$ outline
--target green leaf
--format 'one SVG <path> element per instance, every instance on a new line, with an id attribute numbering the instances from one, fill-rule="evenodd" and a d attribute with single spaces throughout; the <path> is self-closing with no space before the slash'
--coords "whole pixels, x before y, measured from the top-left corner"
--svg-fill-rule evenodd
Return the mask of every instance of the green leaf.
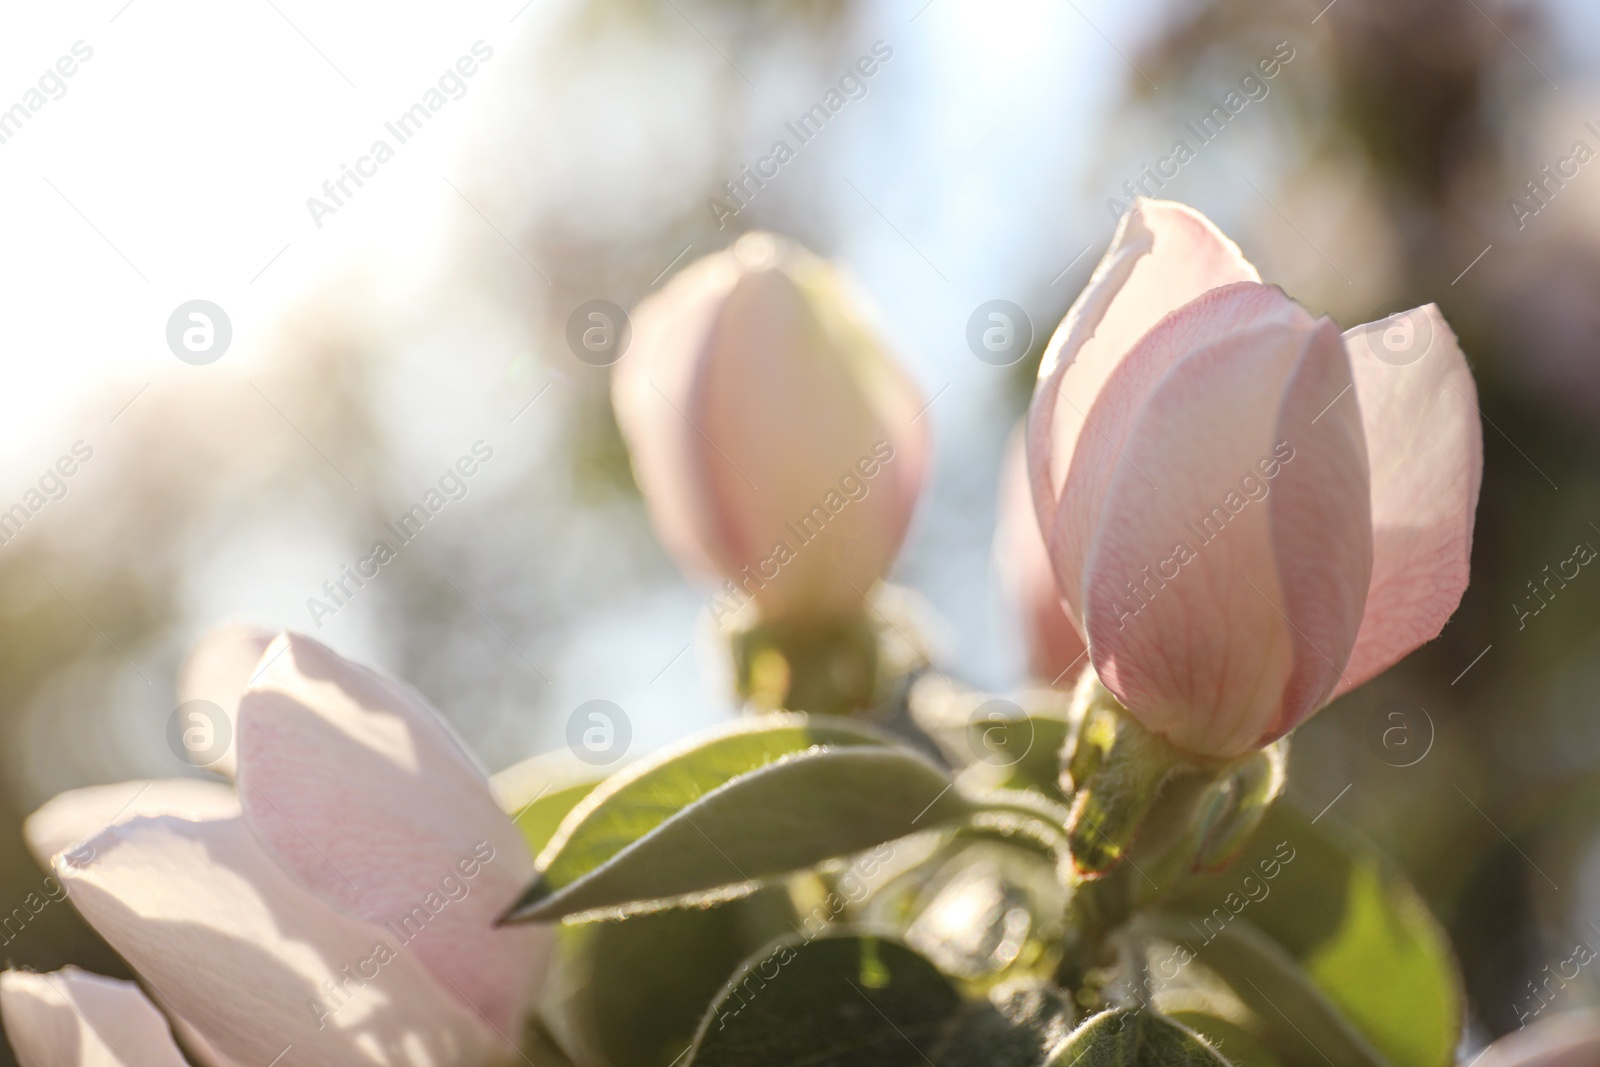
<path id="1" fill-rule="evenodd" d="M 1462 1025 L 1463 996 L 1447 938 L 1414 889 L 1372 847 L 1325 821 L 1316 824 L 1282 801 L 1270 809 L 1257 836 L 1230 871 L 1196 880 L 1171 907 L 1185 916 L 1186 942 L 1205 962 L 1207 938 L 1219 944 L 1221 930 L 1246 922 L 1277 946 L 1311 984 L 1385 1060 L 1399 1067 L 1444 1067 L 1451 1063 Z M 1250 989 L 1230 981 L 1243 1000 Z M 1277 1000 L 1277 993 L 1263 984 L 1262 989 Z"/>
<path id="2" fill-rule="evenodd" d="M 595 1067 L 666 1067 L 683 1059 L 709 1006 L 732 976 L 751 955 L 792 932 L 796 915 L 785 886 L 770 886 L 748 897 L 707 909 L 681 909 L 636 916 L 624 921 L 557 926 L 557 945 L 547 973 L 541 1007 L 548 1026 L 577 1062 Z"/>
<path id="3" fill-rule="evenodd" d="M 565 818 L 575 806 L 593 791 L 598 782 L 588 781 L 553 790 L 524 805 L 519 811 L 513 811 L 514 821 L 528 845 L 531 854 L 536 855 L 547 845 Z"/>
<path id="4" fill-rule="evenodd" d="M 563 750 L 535 756 L 520 762 L 492 776 L 490 786 L 504 811 L 510 814 L 527 842 L 531 855 L 539 855 L 569 811 L 606 776 L 593 767 L 583 763 Z"/>
<path id="5" fill-rule="evenodd" d="M 1060 789 L 1061 753 L 1074 726 L 1071 714 L 1071 695 L 1054 690 L 1031 690 L 1006 698 L 959 687 L 945 679 L 930 675 L 918 681 L 909 696 L 911 717 L 934 739 L 952 764 L 968 769 L 961 780 L 989 788 L 1034 790 L 1062 803 L 1067 799 Z"/>
<path id="6" fill-rule="evenodd" d="M 1168 1017 L 1194 1031 L 1236 1067 L 1285 1067 L 1284 1061 L 1266 1046 L 1259 1037 L 1234 1022 L 1201 1011 L 1180 1010 L 1167 1012 Z"/>
<path id="7" fill-rule="evenodd" d="M 687 1067 L 909 1067 L 926 1067 L 963 1004 L 957 990 L 932 964 L 895 940 L 841 931 L 806 941 L 779 943 L 730 981 L 702 1022 Z"/>
<path id="8" fill-rule="evenodd" d="M 1296 1062 L 1332 1062 L 1350 1067 L 1392 1067 L 1388 1060 L 1334 1006 L 1292 957 L 1245 919 L 1235 919 L 1198 948 L 1198 961 L 1226 982 L 1271 1035 L 1273 1046 L 1288 1051 Z M 1182 944 L 1188 921 L 1170 917 L 1141 917 L 1134 926 L 1142 936 L 1156 935 Z"/>
<path id="9" fill-rule="evenodd" d="M 772 714 L 646 761 L 604 782 L 571 811 L 537 861 L 539 875 L 509 916 L 514 921 L 545 921 L 623 906 L 683 902 L 715 890 L 725 897 L 748 891 L 760 880 L 789 873 L 959 818 L 974 810 L 944 772 L 922 757 L 858 725 L 830 717 Z"/>
<path id="10" fill-rule="evenodd" d="M 1060 789 L 1060 755 L 1071 728 L 1069 721 L 1051 714 L 1025 713 L 1007 717 L 1000 711 L 993 711 L 968 724 L 965 734 L 969 760 L 975 760 L 974 770 L 981 765 L 984 773 L 995 786 L 1008 789 L 1032 789 L 1058 801 L 1067 799 Z M 1004 705 L 1004 701 L 991 702 Z"/>
<path id="11" fill-rule="evenodd" d="M 1070 1036 L 1074 1019 L 1073 1008 L 1064 991 L 1049 984 L 1018 986 L 994 994 L 991 1000 L 969 1006 L 957 1021 L 951 1035 L 936 1061 L 939 1067 L 1043 1067 L 1052 1051 Z"/>
<path id="12" fill-rule="evenodd" d="M 927 860 L 876 890 L 865 914 L 869 920 L 903 932 L 904 939 L 974 995 L 1021 978 L 1049 975 L 1059 960 L 1059 942 L 1064 933 L 1068 893 L 1057 881 L 1053 863 L 1029 846 L 1019 847 L 1011 840 L 974 835 L 965 826 Z"/>
<path id="13" fill-rule="evenodd" d="M 1104 1012 L 1091 1018 L 1075 1031 L 1048 1061 L 1047 1067 L 1212 1067 L 1225 1066 L 1229 1063 L 1199 1036 L 1173 1020 L 1146 1009 L 1119 1009 Z"/>

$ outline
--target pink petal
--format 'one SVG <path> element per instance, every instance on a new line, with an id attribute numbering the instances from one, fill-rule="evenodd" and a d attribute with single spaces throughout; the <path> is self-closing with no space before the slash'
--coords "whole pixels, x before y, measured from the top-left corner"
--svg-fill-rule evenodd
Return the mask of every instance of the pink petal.
<path id="1" fill-rule="evenodd" d="M 21 1067 L 185 1067 L 185 1062 L 162 1015 L 150 1002 L 135 983 L 102 977 L 71 966 L 46 974 L 9 970 L 0 975 L 0 1010 L 7 1035 Z"/>
<path id="2" fill-rule="evenodd" d="M 534 863 L 510 817 L 499 807 L 482 770 L 419 694 L 299 634 L 285 633 L 266 654 L 264 671 L 241 701 L 238 784 L 246 819 L 266 849 L 299 883 L 345 914 L 380 924 L 404 924 L 414 938 L 409 948 L 444 983 L 500 1030 L 513 1031 L 534 990 L 551 934 L 547 929 L 493 925 L 533 879 Z"/>
<path id="3" fill-rule="evenodd" d="M 770 617 L 860 612 L 863 595 L 887 571 L 903 540 L 926 474 L 929 446 L 920 393 L 856 311 L 861 302 L 823 261 L 763 234 L 748 234 L 732 249 L 695 264 L 637 310 L 634 348 L 619 366 L 613 399 L 660 536 L 684 566 L 739 581 Z"/>
<path id="4" fill-rule="evenodd" d="M 233 723 L 235 740 L 237 736 L 237 709 L 239 699 L 260 662 L 262 654 L 277 632 L 247 623 L 235 622 L 221 626 L 202 637 L 191 650 L 180 672 L 178 695 L 180 704 L 195 700 L 206 700 L 220 707 Z M 231 777 L 235 771 L 237 743 L 229 746 L 225 754 L 206 769 Z"/>
<path id="5" fill-rule="evenodd" d="M 1070 689 L 1087 661 L 1086 649 L 1073 621 L 1063 609 L 1050 562 L 1032 504 L 1027 474 L 1024 437 L 1020 426 L 1008 443 L 1002 474 L 995 547 L 998 569 L 1009 598 L 1018 608 L 1028 646 L 1029 667 L 1033 677 L 1049 685 Z"/>
<path id="6" fill-rule="evenodd" d="M 1106 495 L 1084 572 L 1091 656 L 1103 681 L 1144 725 L 1197 755 L 1236 757 L 1280 734 L 1325 702 L 1353 645 L 1370 576 L 1371 550 L 1366 453 L 1357 413 L 1336 406 L 1318 414 L 1351 380 L 1344 349 L 1330 321 L 1275 321 L 1201 349 L 1177 364 L 1152 392 L 1133 422 Z M 1100 404 L 1116 405 L 1121 374 L 1109 382 Z M 1138 387 L 1136 367 L 1129 372 L 1130 388 Z"/>
<path id="7" fill-rule="evenodd" d="M 221 818 L 236 812 L 238 805 L 233 789 L 223 783 L 190 779 L 163 779 L 134 781 L 76 789 L 57 795 L 24 820 L 24 836 L 32 854 L 42 866 L 49 867 L 56 854 L 76 848 L 109 827 L 140 816 L 167 815 L 194 820 Z"/>
<path id="8" fill-rule="evenodd" d="M 698 469 L 703 442 L 686 414 L 695 380 L 696 364 L 681 354 L 700 347 L 716 312 L 741 275 L 736 262 L 727 256 L 709 256 L 686 268 L 660 293 L 641 303 L 632 315 L 633 333 L 630 347 L 618 363 L 613 376 L 612 395 L 618 423 L 626 439 L 637 478 L 649 502 L 652 524 L 665 547 L 684 568 L 709 577 L 721 574 L 732 559 L 721 547 L 723 540 L 720 518 Z"/>
<path id="9" fill-rule="evenodd" d="M 755 598 L 772 617 L 860 612 L 864 595 L 889 568 L 906 533 L 926 471 L 929 421 L 914 420 L 923 402 L 919 392 L 897 365 L 877 355 L 878 341 L 841 309 L 850 299 L 820 262 L 808 268 L 752 270 L 731 291 L 708 343 L 689 414 L 705 432 L 703 468 L 726 525 L 735 572 L 747 565 L 769 574 L 776 568 L 759 566 L 784 542 L 796 555 L 755 591 Z M 731 461 L 714 453 L 712 441 Z"/>
<path id="10" fill-rule="evenodd" d="M 1366 612 L 1339 694 L 1375 676 L 1438 634 L 1455 609 L 1468 583 L 1473 526 L 1482 475 L 1482 436 L 1474 382 L 1455 336 L 1435 305 L 1428 305 L 1345 333 L 1372 468 L 1373 570 Z"/>
<path id="11" fill-rule="evenodd" d="M 1033 497 L 1047 541 L 1059 506 L 1059 496 L 1088 415 L 1111 372 L 1144 334 L 1166 315 L 1208 290 L 1236 281 L 1259 281 L 1259 275 L 1234 244 L 1202 214 L 1183 204 L 1139 198 L 1122 219 L 1112 242 L 1090 280 L 1052 337 L 1043 359 L 1029 417 L 1028 448 Z M 1067 602 L 1079 602 L 1078 576 L 1062 576 Z"/>
<path id="12" fill-rule="evenodd" d="M 1085 432 L 1076 445 L 1052 529 L 1049 548 L 1056 574 L 1062 576 L 1063 597 L 1073 615 L 1082 616 L 1081 575 L 1109 484 L 1124 451 L 1133 423 L 1152 394 L 1176 365 L 1199 348 L 1220 346 L 1229 338 L 1274 323 L 1308 332 L 1315 327 L 1311 316 L 1276 288 L 1253 282 L 1237 282 L 1211 290 L 1163 318 L 1127 354 L 1102 387 Z"/>
<path id="13" fill-rule="evenodd" d="M 138 817 L 91 838 L 92 858 L 82 864 L 63 854 L 55 868 L 82 915 L 140 975 L 154 996 L 216 1055 L 239 1064 L 372 1064 L 435 1067 L 439 1064 L 485 1062 L 493 1048 L 506 1045 L 430 976 L 413 951 L 388 929 L 341 917 L 296 884 L 267 856 L 238 815 L 194 822 L 169 816 Z"/>
<path id="14" fill-rule="evenodd" d="M 1600 1061 L 1600 1015 L 1591 1009 L 1549 1016 L 1501 1038 L 1470 1063 L 1470 1067 L 1591 1067 Z"/>

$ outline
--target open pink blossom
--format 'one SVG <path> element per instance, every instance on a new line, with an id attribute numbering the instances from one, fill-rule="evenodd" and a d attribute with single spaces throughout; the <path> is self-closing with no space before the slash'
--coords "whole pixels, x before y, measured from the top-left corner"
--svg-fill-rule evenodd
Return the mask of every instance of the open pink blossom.
<path id="1" fill-rule="evenodd" d="M 1026 640 L 1030 675 L 1039 682 L 1070 690 L 1087 661 L 1085 644 L 1061 605 L 1050 561 L 1033 508 L 1028 480 L 1024 436 L 1020 428 L 1008 441 L 1001 476 L 994 553 L 1004 591 L 1019 616 Z"/>
<path id="2" fill-rule="evenodd" d="M 1029 413 L 1028 453 L 1034 503 L 1066 610 L 1087 642 L 1099 678 L 1143 725 L 1196 755 L 1233 757 L 1280 737 L 1336 696 L 1369 679 L 1439 633 L 1464 592 L 1481 470 L 1481 437 L 1474 384 L 1456 339 L 1433 304 L 1344 333 L 1261 281 L 1255 269 L 1205 216 L 1181 204 L 1141 199 L 1123 218 L 1108 252 L 1049 343 Z"/>
<path id="3" fill-rule="evenodd" d="M 929 443 L 921 396 L 863 317 L 862 304 L 828 263 L 773 235 L 752 232 L 728 249 L 691 265 L 634 311 L 632 344 L 618 366 L 613 387 L 614 406 L 659 537 L 685 570 L 724 579 L 735 604 L 753 598 L 764 618 L 827 618 L 860 614 L 865 593 L 885 574 L 899 550 L 924 480 Z"/>
<path id="4" fill-rule="evenodd" d="M 78 789 L 50 800 L 25 823 L 28 846 L 58 875 L 78 910 L 138 973 L 143 988 L 71 970 L 44 975 L 9 972 L 0 981 L 0 1007 L 22 1067 L 182 1064 L 173 1035 L 204 1065 L 490 1064 L 512 1059 L 546 967 L 552 931 L 539 926 L 496 927 L 495 920 L 533 877 L 533 860 L 497 789 L 420 695 L 299 635 L 284 633 L 268 643 L 261 632 L 235 626 L 206 639 L 191 658 L 180 689 L 236 713 L 237 772 L 234 784 L 180 778 Z"/>

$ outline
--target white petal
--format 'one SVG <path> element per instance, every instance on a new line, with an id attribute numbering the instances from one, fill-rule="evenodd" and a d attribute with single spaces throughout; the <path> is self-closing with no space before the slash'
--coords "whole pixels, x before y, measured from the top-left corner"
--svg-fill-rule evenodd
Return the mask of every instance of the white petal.
<path id="1" fill-rule="evenodd" d="M 110 826 L 144 815 L 169 815 L 191 819 L 223 818 L 237 811 L 238 806 L 233 789 L 223 783 L 190 779 L 159 779 L 134 781 L 76 789 L 55 796 L 25 820 L 23 830 L 30 850 L 40 865 L 49 868 L 53 857 L 66 850 L 76 848 Z"/>
<path id="2" fill-rule="evenodd" d="M 1042 361 L 1029 417 L 1028 448 L 1033 495 L 1043 533 L 1049 542 L 1061 491 L 1087 417 L 1108 377 L 1139 339 L 1169 313 L 1213 288 L 1239 281 L 1259 281 L 1259 275 L 1234 244 L 1201 213 L 1180 203 L 1140 199 L 1123 217 L 1111 244 L 1090 280 L 1052 337 Z M 1068 603 L 1078 603 L 1077 576 L 1063 576 Z"/>
<path id="3" fill-rule="evenodd" d="M 1374 563 L 1366 613 L 1340 694 L 1374 676 L 1438 634 L 1455 609 L 1468 583 L 1473 527 L 1482 473 L 1482 432 L 1473 379 L 1457 340 L 1435 305 L 1427 305 L 1345 333 L 1371 463 Z"/>
<path id="4" fill-rule="evenodd" d="M 70 966 L 60 971 L 42 974 L 9 970 L 0 975 L 0 1010 L 9 1040 L 21 1067 L 185 1067 L 185 1062 L 162 1015 L 150 1002 L 136 984 L 95 975 Z"/>
<path id="5" fill-rule="evenodd" d="M 265 848 L 297 881 L 343 913 L 378 924 L 406 923 L 417 934 L 411 949 L 445 984 L 499 1028 L 511 1032 L 534 993 L 553 932 L 540 926 L 496 927 L 495 922 L 533 880 L 534 866 L 522 836 L 499 805 L 482 770 L 419 694 L 299 634 L 283 634 L 266 654 L 264 671 L 241 702 L 238 785 L 247 821 Z"/>
<path id="6" fill-rule="evenodd" d="M 216 1053 L 239 1064 L 328 1065 L 382 1064 L 386 1067 L 432 1067 L 485 1061 L 492 1045 L 505 1045 L 429 975 L 412 950 L 392 931 L 339 916 L 288 878 L 266 855 L 239 817 L 194 821 L 167 816 L 143 816 L 122 823 L 90 840 L 93 856 L 80 863 L 63 854 L 55 867 L 84 918 L 136 969 L 162 1004 L 192 1027 Z"/>

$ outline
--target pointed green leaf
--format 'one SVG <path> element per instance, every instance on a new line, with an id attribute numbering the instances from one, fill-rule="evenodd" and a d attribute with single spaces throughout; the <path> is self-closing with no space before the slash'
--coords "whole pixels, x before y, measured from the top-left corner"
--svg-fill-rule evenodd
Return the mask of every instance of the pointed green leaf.
<path id="1" fill-rule="evenodd" d="M 1207 944 L 1221 944 L 1221 930 L 1244 922 L 1271 941 L 1315 989 L 1384 1060 L 1399 1067 L 1444 1067 L 1452 1062 L 1463 1019 L 1463 995 L 1447 937 L 1411 885 L 1370 846 L 1325 820 L 1316 823 L 1283 801 L 1272 806 L 1255 837 L 1237 863 L 1226 872 L 1196 880 L 1172 906 L 1184 921 L 1172 932 L 1207 963 Z M 1243 1000 L 1250 989 L 1243 981 L 1229 980 Z"/>
<path id="2" fill-rule="evenodd" d="M 1236 1067 L 1285 1067 L 1285 1061 L 1267 1047 L 1259 1037 L 1231 1021 L 1199 1011 L 1180 1010 L 1167 1013 L 1168 1017 L 1194 1031 Z"/>
<path id="3" fill-rule="evenodd" d="M 626 921 L 557 926 L 556 948 L 542 988 L 543 1017 L 564 1048 L 580 1063 L 629 1067 L 680 1067 L 707 1010 L 742 964 L 781 937 L 792 936 L 797 916 L 785 886 L 774 884 L 750 896 L 705 909 L 678 909 L 631 917 Z"/>
<path id="4" fill-rule="evenodd" d="M 1054 1053 L 1046 1067 L 1220 1067 L 1227 1067 L 1229 1062 L 1197 1035 L 1173 1020 L 1146 1009 L 1121 1009 L 1104 1012 L 1091 1018 L 1076 1030 Z"/>
<path id="5" fill-rule="evenodd" d="M 538 855 L 549 841 L 564 818 L 605 776 L 594 767 L 581 762 L 562 749 L 526 759 L 492 776 L 490 785 L 503 810 L 510 814 L 528 844 L 531 855 Z"/>
<path id="6" fill-rule="evenodd" d="M 772 947 L 734 977 L 703 1019 L 688 1067 L 923 1067 L 930 1063 L 963 1003 L 955 988 L 932 964 L 895 940 L 841 931 L 831 932 L 810 941 L 792 941 Z"/>
<path id="7" fill-rule="evenodd" d="M 936 1061 L 939 1067 L 1043 1067 L 1054 1049 L 1066 1040 L 1072 1030 L 1075 1014 L 1067 991 L 1046 984 L 1012 987 L 989 1000 L 971 1005 L 961 1015 Z"/>
<path id="8" fill-rule="evenodd" d="M 680 901 L 716 890 L 723 897 L 745 891 L 760 881 L 939 825 L 973 810 L 944 772 L 918 754 L 896 746 L 877 733 L 837 718 L 774 714 L 648 760 L 606 781 L 574 807 L 537 861 L 540 874 L 508 918 L 540 922 L 617 907 Z"/>
<path id="9" fill-rule="evenodd" d="M 1227 983 L 1271 1035 L 1274 1046 L 1289 1052 L 1296 1062 L 1328 1061 L 1351 1067 L 1395 1067 L 1340 1013 L 1292 957 L 1243 917 L 1232 922 L 1198 947 L 1198 960 Z M 1140 933 L 1194 946 L 1196 939 L 1189 933 L 1187 920 L 1164 916 L 1138 919 L 1135 927 Z"/>

